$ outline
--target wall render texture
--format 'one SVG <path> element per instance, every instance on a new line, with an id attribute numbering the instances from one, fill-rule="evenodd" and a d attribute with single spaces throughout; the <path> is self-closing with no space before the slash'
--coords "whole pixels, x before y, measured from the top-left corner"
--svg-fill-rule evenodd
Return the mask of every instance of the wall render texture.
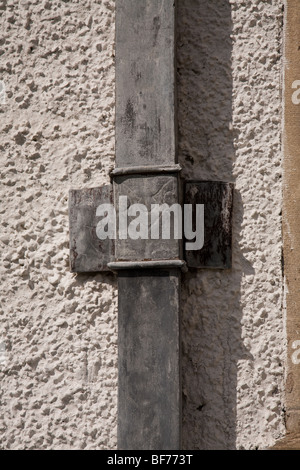
<path id="1" fill-rule="evenodd" d="M 5 343 L 6 361 L 1 367 L 0 446 L 8 449 L 23 448 L 31 449 L 112 448 L 116 441 L 117 350 L 116 301 L 116 285 L 113 276 L 95 275 L 72 275 L 69 271 L 68 230 L 68 188 L 91 187 L 107 183 L 109 169 L 114 167 L 114 3 L 110 1 L 50 1 L 4 1 L 0 3 L 1 25 L 1 78 L 6 84 L 6 104 L 1 107 L 1 336 Z"/>
<path id="2" fill-rule="evenodd" d="M 74 275 L 69 272 L 68 239 L 68 190 L 108 184 L 110 171 L 114 166 L 114 1 L 4 1 L 0 2 L 0 79 L 6 86 L 6 100 L 0 104 L 1 213 L 0 378 L 0 449 L 116 449 L 117 387 L 117 286 L 113 274 Z M 183 445 L 185 449 L 244 449 L 266 448 L 284 435 L 284 398 L 285 346 L 283 288 L 281 266 L 281 137 L 282 1 L 232 0 L 178 0 L 178 89 L 179 157 L 185 178 L 235 181 L 233 244 L 233 269 L 229 271 L 190 271 L 184 276 L 182 290 L 183 390 Z"/>
<path id="3" fill-rule="evenodd" d="M 187 178 L 235 181 L 233 232 L 233 269 L 228 272 L 201 271 L 188 273 L 183 291 L 183 343 L 184 442 L 186 447 L 212 449 L 244 448 L 251 449 L 266 447 L 284 433 L 284 380 L 285 339 L 282 298 L 281 249 L 281 105 L 282 1 L 222 1 L 212 2 L 187 0 L 179 3 L 179 127 L 180 159 Z"/>

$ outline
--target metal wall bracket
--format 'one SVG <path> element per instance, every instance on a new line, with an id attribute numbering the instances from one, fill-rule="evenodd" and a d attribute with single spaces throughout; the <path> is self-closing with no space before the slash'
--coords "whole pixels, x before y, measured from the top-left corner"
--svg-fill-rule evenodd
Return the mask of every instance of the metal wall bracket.
<path id="1" fill-rule="evenodd" d="M 177 191 L 178 180 L 175 172 L 177 168 L 172 172 L 152 176 L 152 172 L 140 175 L 114 170 L 113 177 L 114 181 L 112 185 L 88 189 L 70 190 L 69 199 L 70 243 L 70 268 L 72 272 L 90 272 L 113 271 L 133 267 L 171 266 L 172 262 L 177 266 L 202 269 L 230 269 L 232 254 L 232 235 L 233 183 L 214 181 L 186 181 L 183 188 L 183 204 L 192 204 L 194 213 L 197 204 L 204 204 L 204 246 L 199 250 L 185 250 L 186 241 L 183 233 L 183 240 L 109 240 L 101 240 L 97 237 L 96 229 L 99 218 L 96 214 L 97 208 L 100 204 L 113 204 L 118 211 L 117 202 L 119 195 L 127 195 L 131 204 L 148 198 L 149 203 L 161 203 L 167 200 L 170 204 L 176 202 L 178 196 Z"/>
<path id="2" fill-rule="evenodd" d="M 97 207 L 101 204 L 113 204 L 113 198 L 112 185 L 87 189 L 69 190 L 69 232 L 70 268 L 71 272 L 79 272 L 77 273 L 109 271 L 108 265 L 114 258 L 114 239 L 101 240 L 97 237 L 96 230 L 97 223 L 99 219 L 96 215 Z"/>
<path id="3" fill-rule="evenodd" d="M 234 187 L 233 183 L 214 181 L 191 181 L 185 183 L 184 200 L 185 204 L 192 204 L 194 209 L 197 204 L 204 204 L 204 246 L 199 250 L 185 251 L 184 256 L 187 264 L 189 268 L 209 269 L 230 269 L 232 265 L 232 221 L 233 201 Z"/>
<path id="4" fill-rule="evenodd" d="M 72 272 L 117 271 L 118 281 L 118 449 L 123 450 L 168 450 L 181 448 L 181 350 L 180 327 L 180 291 L 181 273 L 186 267 L 224 269 L 231 267 L 231 248 L 232 184 L 220 182 L 182 182 L 177 155 L 176 82 L 176 0 L 116 0 L 116 168 L 111 172 L 112 184 L 107 187 L 71 191 L 69 201 L 70 223 L 70 263 Z M 192 246 L 193 230 L 167 237 L 160 230 L 158 236 L 128 237 L 120 236 L 119 226 L 114 239 L 99 240 L 99 209 L 100 204 L 113 204 L 115 221 L 120 223 L 119 215 L 124 213 L 124 205 L 142 204 L 146 215 L 153 204 L 180 207 L 181 217 L 187 203 L 197 212 L 197 204 L 201 204 L 202 231 L 199 244 Z M 159 223 L 150 217 L 148 228 L 155 230 Z M 194 224 L 189 212 L 189 226 Z"/>

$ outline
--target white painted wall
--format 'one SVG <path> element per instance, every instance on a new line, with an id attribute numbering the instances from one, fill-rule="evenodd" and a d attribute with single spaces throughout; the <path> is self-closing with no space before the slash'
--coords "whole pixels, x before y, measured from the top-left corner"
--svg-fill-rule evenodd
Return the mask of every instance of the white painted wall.
<path id="1" fill-rule="evenodd" d="M 0 78 L 5 81 L 7 98 L 6 105 L 1 105 L 1 274 L 0 336 L 5 341 L 7 360 L 0 373 L 0 448 L 20 448 L 113 448 L 116 443 L 117 389 L 117 319 L 115 278 L 107 275 L 76 276 L 69 272 L 68 230 L 68 192 L 70 188 L 91 187 L 109 183 L 108 174 L 114 163 L 114 1 L 18 1 L 0 2 L 1 48 Z"/>
<path id="2" fill-rule="evenodd" d="M 188 273 L 183 289 L 184 443 L 187 448 L 223 449 L 236 448 L 254 449 L 268 447 L 284 432 L 284 378 L 285 342 L 282 295 L 281 250 L 281 114 L 282 110 L 281 87 L 282 59 L 282 1 L 231 1 L 179 0 L 178 74 L 179 80 L 179 128 L 180 160 L 187 178 L 235 181 L 233 236 L 233 268 L 231 272 L 198 271 Z"/>
<path id="3" fill-rule="evenodd" d="M 5 83 L 6 99 L 0 102 L 1 222 L 0 245 L 1 249 L 0 340 L 0 449 L 116 449 L 117 387 L 117 292 L 115 278 L 109 275 L 72 275 L 68 269 L 68 190 L 109 183 L 109 171 L 114 165 L 114 1 L 4 1 L 0 1 L 0 79 Z M 195 271 L 185 275 L 183 286 L 183 436 L 185 449 L 265 448 L 284 434 L 284 377 L 285 343 L 281 267 L 281 125 L 282 1 L 179 0 L 178 43 L 179 156 L 186 178 L 235 181 L 233 270 L 229 272 Z"/>

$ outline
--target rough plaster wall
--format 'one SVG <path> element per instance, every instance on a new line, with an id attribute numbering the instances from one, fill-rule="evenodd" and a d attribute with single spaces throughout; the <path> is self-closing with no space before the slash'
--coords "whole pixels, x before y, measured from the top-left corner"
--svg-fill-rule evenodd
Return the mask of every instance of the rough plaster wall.
<path id="1" fill-rule="evenodd" d="M 285 338 L 282 299 L 281 246 L 281 115 L 282 2 L 278 0 L 259 1 L 255 0 L 179 0 L 178 59 L 179 139 L 180 158 L 186 178 L 235 181 L 235 191 L 233 230 L 233 268 L 230 272 L 213 271 L 189 272 L 185 277 L 183 289 L 183 396 L 184 411 L 183 436 L 185 449 L 251 449 L 268 447 L 284 433 L 284 374 Z"/>
<path id="2" fill-rule="evenodd" d="M 1 106 L 1 188 L 1 299 L 0 322 L 0 365 L 0 449 L 55 448 L 107 449 L 116 447 L 117 385 L 117 337 L 116 286 L 114 278 L 106 275 L 76 276 L 68 273 L 68 189 L 108 184 L 108 171 L 114 164 L 114 1 L 2 1 L 0 5 L 0 79 L 5 81 L 7 95 L 6 104 Z M 284 433 L 283 414 L 284 337 L 282 313 L 281 244 L 280 217 L 281 200 L 280 91 L 282 14 L 280 1 L 179 0 L 178 33 L 179 156 L 187 178 L 236 181 L 233 268 L 231 272 L 194 271 L 185 275 L 183 287 L 183 439 L 185 449 L 247 448 L 266 447 Z"/>
<path id="3" fill-rule="evenodd" d="M 47 1 L 1 0 L 0 5 L 0 79 L 4 81 L 6 89 L 6 104 L 0 105 L 1 129 L 0 143 L 1 155 L 1 184 L 0 188 L 1 210 L 1 289 L 0 334 L 2 349 L 0 371 L 0 448 L 17 449 L 112 448 L 116 444 L 117 368 L 116 284 L 113 277 L 103 275 L 77 276 L 69 273 L 68 238 L 68 188 L 91 187 L 109 183 L 108 171 L 114 164 L 114 2 L 97 0 Z"/>

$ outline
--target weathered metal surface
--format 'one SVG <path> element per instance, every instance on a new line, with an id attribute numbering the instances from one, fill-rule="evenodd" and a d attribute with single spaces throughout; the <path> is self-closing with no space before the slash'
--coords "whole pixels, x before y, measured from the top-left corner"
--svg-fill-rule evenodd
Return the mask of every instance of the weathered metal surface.
<path id="1" fill-rule="evenodd" d="M 204 245 L 202 249 L 193 251 L 185 251 L 185 258 L 189 267 L 194 268 L 204 268 L 227 269 L 231 268 L 232 260 L 232 223 L 233 191 L 234 187 L 233 183 L 206 181 L 201 182 L 187 182 L 185 186 L 184 199 L 184 204 L 192 204 L 194 210 L 197 204 L 204 204 Z"/>
<path id="2" fill-rule="evenodd" d="M 114 184 L 114 199 L 117 206 L 120 196 L 128 196 L 128 206 L 135 203 L 144 204 L 148 212 L 151 204 L 178 203 L 178 173 L 176 149 L 175 64 L 175 0 L 116 0 L 116 170 L 112 173 Z M 119 365 L 118 448 L 125 450 L 157 450 L 180 449 L 181 414 L 179 301 L 180 267 L 166 269 L 159 266 L 154 269 L 118 270 Z M 124 263 L 138 262 L 145 269 L 144 263 L 167 259 L 180 261 L 180 240 L 163 240 L 157 240 L 117 240 L 115 267 L 124 267 Z"/>
<path id="3" fill-rule="evenodd" d="M 175 107 L 175 74 L 174 70 L 175 56 L 175 0 L 116 0 L 116 167 L 126 167 L 140 165 L 148 166 L 174 164 L 176 160 L 176 130 Z"/>
<path id="4" fill-rule="evenodd" d="M 151 165 L 145 166 L 136 166 L 117 168 L 116 168 L 110 172 L 112 177 L 116 176 L 125 175 L 132 174 L 130 175 L 136 174 L 140 175 L 144 174 L 148 174 L 161 173 L 159 174 L 174 172 L 180 172 L 182 168 L 179 164 L 170 165 L 172 164 L 164 166 L 163 165 L 149 166 Z"/>
<path id="5" fill-rule="evenodd" d="M 119 350 L 118 435 L 118 449 L 123 450 L 168 450 L 181 448 L 181 403 L 180 358 L 179 296 L 180 270 L 155 270 L 120 271 L 118 276 L 119 308 Z"/>
<path id="6" fill-rule="evenodd" d="M 150 269 L 157 268 L 159 269 L 180 268 L 183 273 L 187 271 L 186 263 L 181 260 L 164 260 L 154 261 L 139 261 L 117 262 L 112 262 L 107 264 L 109 268 L 114 271 L 126 270 L 137 269 Z"/>
<path id="7" fill-rule="evenodd" d="M 96 234 L 96 228 L 98 220 L 96 213 L 97 207 L 101 204 L 112 203 L 112 185 L 95 188 L 75 190 L 70 190 L 69 195 L 69 227 L 70 261 L 70 268 L 72 272 L 92 272 L 109 271 L 107 264 L 113 260 L 114 252 L 114 240 L 107 239 L 101 241 Z"/>
<path id="8" fill-rule="evenodd" d="M 171 207 L 173 204 L 177 204 L 179 195 L 178 184 L 178 176 L 176 172 L 175 174 L 144 175 L 120 176 L 114 178 L 114 198 L 116 205 L 117 218 L 119 221 L 119 214 L 120 210 L 119 203 L 120 197 L 126 196 L 128 208 L 134 204 L 141 204 L 146 208 L 148 215 L 147 219 L 148 228 L 147 233 L 148 239 L 131 239 L 128 235 L 127 239 L 117 239 L 115 247 L 115 257 L 116 261 L 128 261 L 165 260 L 180 259 L 181 253 L 182 240 L 174 239 L 174 220 L 173 213 L 170 212 L 170 238 L 166 239 L 162 239 L 162 224 L 160 219 L 159 235 L 159 239 L 151 239 L 151 205 L 156 204 L 160 205 L 167 204 Z M 134 218 L 136 217 L 128 217 L 128 226 Z M 169 217 L 166 212 L 165 217 Z"/>

